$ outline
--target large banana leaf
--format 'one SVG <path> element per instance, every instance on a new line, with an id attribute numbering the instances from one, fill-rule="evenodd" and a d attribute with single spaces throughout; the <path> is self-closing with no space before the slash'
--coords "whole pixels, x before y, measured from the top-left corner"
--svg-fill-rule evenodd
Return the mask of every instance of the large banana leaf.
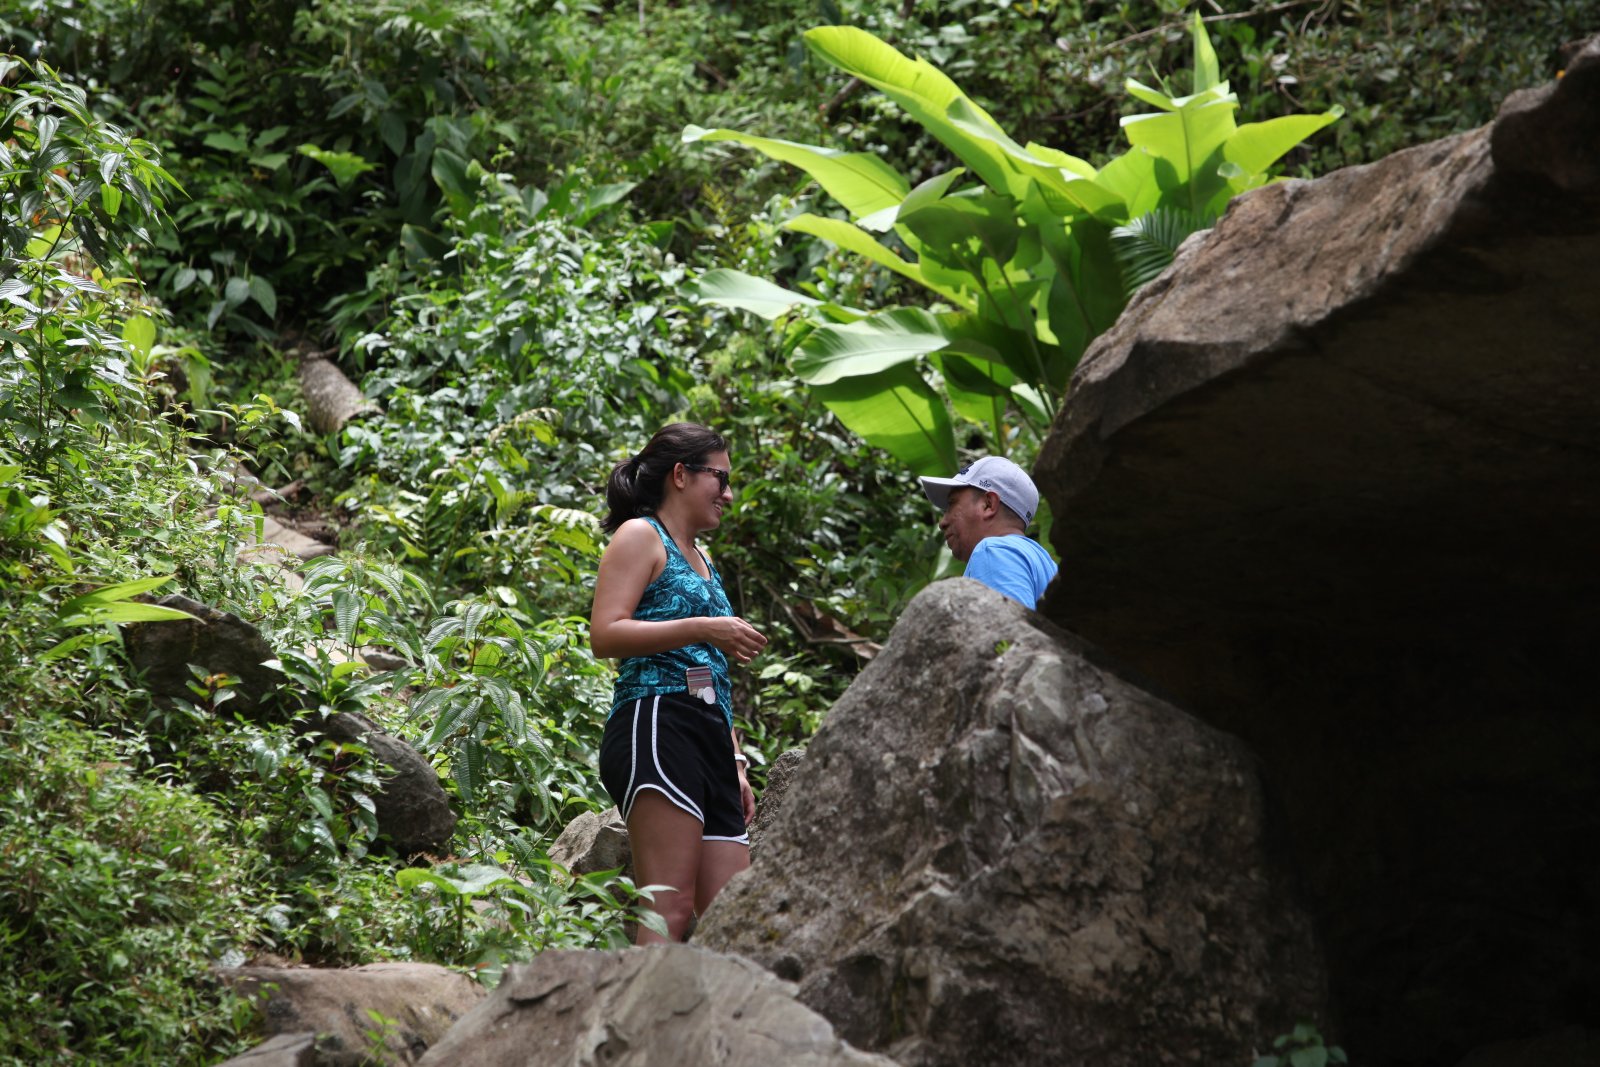
<path id="1" fill-rule="evenodd" d="M 811 332 L 797 349 L 791 365 L 797 377 L 813 386 L 832 384 L 845 378 L 875 375 L 944 347 L 950 339 L 935 316 L 919 308 L 897 308 L 848 324 L 822 326 Z"/>
<path id="2" fill-rule="evenodd" d="M 687 285 L 690 294 L 704 301 L 748 311 L 770 321 L 776 319 L 798 307 L 812 308 L 821 306 L 822 302 L 814 298 L 786 289 L 771 282 L 740 271 L 726 268 L 717 268 L 706 272 Z"/>
<path id="3" fill-rule="evenodd" d="M 936 292 L 961 306 L 969 306 L 973 300 L 959 289 L 927 277 L 919 265 L 907 261 L 857 226 L 842 220 L 822 217 L 806 213 L 786 222 L 785 229 L 823 238 L 845 249 L 886 267 Z"/>
<path id="4" fill-rule="evenodd" d="M 806 44 L 826 61 L 889 96 L 978 175 L 991 189 L 1021 198 L 1025 181 L 1030 177 L 1062 187 L 1064 196 L 1068 179 L 1062 175 L 1061 157 L 1072 160 L 1070 173 L 1077 179 L 1093 175 L 1091 165 L 1060 153 L 1055 163 L 1037 158 L 1012 140 L 989 114 L 963 94 L 952 81 L 923 59 L 912 60 L 868 32 L 851 27 L 831 26 L 806 31 Z"/>
<path id="5" fill-rule="evenodd" d="M 731 141 L 753 148 L 774 159 L 799 167 L 819 182 L 827 192 L 858 219 L 868 217 L 899 204 L 910 190 L 909 182 L 872 153 L 850 153 L 787 141 L 765 138 L 727 129 L 708 130 L 690 124 L 682 133 L 682 142 L 709 141 Z"/>
<path id="6" fill-rule="evenodd" d="M 873 373 L 840 378 L 827 384 L 814 385 L 812 389 L 844 425 L 872 445 L 888 451 L 918 475 L 945 476 L 958 467 L 952 424 L 943 399 L 910 364 L 901 363 Z"/>
<path id="7" fill-rule="evenodd" d="M 1259 176 L 1291 149 L 1343 115 L 1343 107 L 1336 106 L 1323 113 L 1289 115 L 1238 127 L 1223 146 L 1223 158 L 1237 166 L 1249 177 Z"/>

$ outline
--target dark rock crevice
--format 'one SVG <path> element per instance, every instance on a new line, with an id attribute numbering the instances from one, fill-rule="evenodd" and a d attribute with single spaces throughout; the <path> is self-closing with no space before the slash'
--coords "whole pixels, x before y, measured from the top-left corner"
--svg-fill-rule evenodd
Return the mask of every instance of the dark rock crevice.
<path id="1" fill-rule="evenodd" d="M 1269 847 L 1292 871 L 1325 950 L 1339 1037 L 1357 1062 L 1382 1067 L 1453 1067 L 1475 1047 L 1600 1023 L 1600 860 L 1587 845 L 1600 830 L 1600 731 L 1592 664 L 1600 623 L 1600 219 L 1600 43 L 1594 43 L 1557 84 L 1512 98 L 1496 125 L 1318 180 L 1268 187 L 1240 200 L 1207 239 L 1184 246 L 1176 269 L 1151 285 L 1088 354 L 1036 472 L 1055 514 L 1052 536 L 1064 566 L 1043 611 L 1206 721 L 1243 739 L 1258 756 L 1268 796 Z"/>

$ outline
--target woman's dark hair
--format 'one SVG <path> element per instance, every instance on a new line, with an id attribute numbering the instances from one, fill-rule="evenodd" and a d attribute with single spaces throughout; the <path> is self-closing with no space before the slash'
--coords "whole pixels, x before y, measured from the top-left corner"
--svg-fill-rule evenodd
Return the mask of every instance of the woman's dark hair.
<path id="1" fill-rule="evenodd" d="M 727 442 L 722 436 L 706 427 L 691 423 L 674 423 L 661 428 L 637 455 L 615 466 L 608 480 L 606 494 L 609 512 L 600 525 L 608 533 L 614 533 L 626 520 L 654 512 L 663 498 L 665 480 L 678 463 L 702 464 L 711 453 L 728 450 Z"/>

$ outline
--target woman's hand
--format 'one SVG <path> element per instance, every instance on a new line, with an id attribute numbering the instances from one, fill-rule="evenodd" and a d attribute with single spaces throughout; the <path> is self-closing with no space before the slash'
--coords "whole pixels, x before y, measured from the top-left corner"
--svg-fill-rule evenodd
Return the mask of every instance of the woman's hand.
<path id="1" fill-rule="evenodd" d="M 706 641 L 733 658 L 740 664 L 747 663 L 764 648 L 768 639 L 741 617 L 708 617 L 704 619 L 706 626 Z"/>
<path id="2" fill-rule="evenodd" d="M 756 810 L 756 805 L 752 788 L 748 781 L 746 773 L 746 765 L 740 761 L 737 766 L 742 808 L 743 808 L 745 822 L 747 827 L 754 821 Z"/>

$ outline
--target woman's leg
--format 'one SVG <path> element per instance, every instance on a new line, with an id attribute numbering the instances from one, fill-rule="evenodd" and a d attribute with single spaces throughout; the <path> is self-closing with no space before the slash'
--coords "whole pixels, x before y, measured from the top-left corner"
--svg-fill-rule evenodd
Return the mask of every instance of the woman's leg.
<path id="1" fill-rule="evenodd" d="M 666 920 L 668 931 L 666 940 L 641 925 L 636 933 L 636 945 L 683 940 L 695 910 L 698 881 L 702 867 L 702 823 L 692 815 L 675 805 L 657 790 L 640 790 L 635 798 L 627 822 L 633 858 L 635 883 L 640 886 L 663 885 L 674 887 L 669 890 L 656 890 L 652 908 Z"/>
<path id="2" fill-rule="evenodd" d="M 749 866 L 749 847 L 743 843 L 724 841 L 705 841 L 701 844 L 696 882 L 695 913 L 703 915 L 706 909 L 732 876 Z"/>

